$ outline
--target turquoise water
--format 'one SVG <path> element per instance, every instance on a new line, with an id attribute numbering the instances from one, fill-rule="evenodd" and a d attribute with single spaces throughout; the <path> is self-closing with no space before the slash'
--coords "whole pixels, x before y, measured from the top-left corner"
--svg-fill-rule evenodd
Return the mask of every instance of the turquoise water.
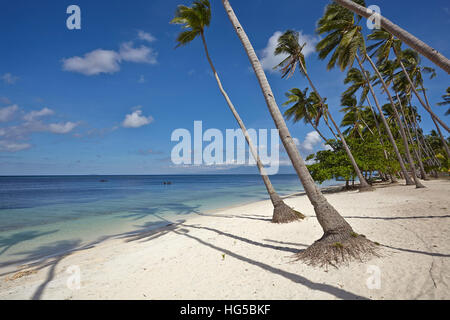
<path id="1" fill-rule="evenodd" d="M 257 175 L 180 175 L 160 176 L 62 176 L 0 177 L 0 276 L 2 268 L 30 262 L 42 257 L 74 249 L 112 237 L 142 232 L 166 225 L 170 221 L 186 219 L 190 216 L 209 212 L 224 207 L 268 199 L 261 177 Z M 296 175 L 271 175 L 271 181 L 281 196 L 303 191 L 300 181 Z M 323 185 L 337 184 L 333 180 Z M 164 185 L 168 180 L 172 183 Z"/>

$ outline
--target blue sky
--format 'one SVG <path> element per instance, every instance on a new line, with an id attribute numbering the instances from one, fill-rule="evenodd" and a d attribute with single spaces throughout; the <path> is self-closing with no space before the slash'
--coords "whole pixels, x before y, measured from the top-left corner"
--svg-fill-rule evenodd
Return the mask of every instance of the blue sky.
<path id="1" fill-rule="evenodd" d="M 176 167 L 170 161 L 170 152 L 176 143 L 170 140 L 172 131 L 178 128 L 193 129 L 193 120 L 202 120 L 204 128 L 216 128 L 223 130 L 237 126 L 218 89 L 205 58 L 200 38 L 185 47 L 174 49 L 179 26 L 169 24 L 178 3 L 190 4 L 190 1 L 153 0 L 113 1 L 88 0 L 66 1 L 33 1 L 17 0 L 3 3 L 0 13 L 0 35 L 3 45 L 0 53 L 0 175 L 71 174 L 173 174 L 257 172 L 253 169 L 233 166 L 225 168 Z M 314 32 L 316 23 L 328 1 L 269 0 L 231 1 L 254 47 L 268 70 L 267 74 L 280 107 L 286 91 L 293 87 L 306 88 L 305 80 L 297 75 L 287 81 L 269 68 L 274 60 L 270 53 L 276 33 L 290 28 L 300 31 L 311 46 L 319 38 Z M 274 128 L 273 124 L 256 80 L 244 51 L 225 14 L 221 1 L 212 1 L 212 23 L 206 34 L 210 52 L 225 87 L 248 128 Z M 426 2 L 401 0 L 395 1 L 380 0 L 366 3 L 380 5 L 383 14 L 449 57 L 450 6 L 448 1 L 434 0 Z M 312 49 L 307 58 L 309 71 L 319 90 L 325 96 L 335 117 L 340 120 L 339 107 L 340 94 L 345 88 L 342 81 L 345 75 L 338 70 L 327 71 L 325 62 L 318 60 Z M 322 147 L 320 142 L 304 141 L 313 128 L 288 122 L 291 132 L 300 142 L 300 151 L 305 155 Z M 437 68 L 438 77 L 426 81 L 431 104 L 439 102 L 449 84 L 449 76 Z M 81 30 L 68 30 L 66 26 L 66 7 L 76 3 L 81 9 Z M 422 127 L 427 131 L 433 128 L 430 118 L 423 113 Z M 446 108 L 434 107 L 435 112 L 443 118 Z M 284 166 L 280 172 L 292 172 L 290 166 Z M 423 65 L 434 66 L 424 58 Z"/>

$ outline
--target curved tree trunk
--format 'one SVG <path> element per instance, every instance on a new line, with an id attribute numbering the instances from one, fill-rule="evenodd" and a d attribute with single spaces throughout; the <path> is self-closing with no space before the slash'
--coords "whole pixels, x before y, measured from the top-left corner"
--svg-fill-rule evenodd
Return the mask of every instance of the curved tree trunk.
<path id="1" fill-rule="evenodd" d="M 407 118 L 412 127 L 414 136 L 415 136 L 417 148 L 418 156 L 422 164 L 421 167 L 421 171 L 423 168 L 423 171 L 425 175 L 421 175 L 424 180 L 428 180 L 429 179 L 423 166 L 423 155 L 422 151 L 423 147 L 419 138 L 419 137 L 415 123 L 411 118 L 409 115 L 405 115 L 403 111 L 402 109 L 402 111 L 404 115 L 403 116 Z M 429 164 L 431 163 L 429 158 L 426 162 Z M 411 139 L 412 141 L 412 136 Z"/>
<path id="2" fill-rule="evenodd" d="M 257 151 L 243 122 L 225 90 L 224 90 L 218 74 L 210 57 L 204 34 L 201 33 L 202 40 L 207 58 L 217 83 L 219 88 L 236 120 L 244 134 L 246 140 L 249 146 L 249 148 L 256 162 L 259 171 L 271 200 L 274 207 L 272 222 L 279 223 L 283 223 L 293 221 L 299 219 L 303 219 L 304 215 L 287 206 L 277 193 L 265 171 L 264 167 L 260 159 Z"/>
<path id="3" fill-rule="evenodd" d="M 388 160 L 388 153 L 385 148 L 384 142 L 382 136 L 382 134 L 377 117 L 375 112 L 370 101 L 369 97 L 367 95 L 366 100 L 371 110 L 372 115 L 373 115 L 377 130 L 379 135 L 380 143 L 382 147 L 385 159 Z M 390 178 L 393 184 L 397 182 L 397 180 L 395 177 L 395 173 L 393 176 L 390 172 L 389 174 Z"/>
<path id="4" fill-rule="evenodd" d="M 307 117 L 306 118 L 308 122 L 315 130 L 323 140 L 325 143 L 326 145 L 327 141 L 327 140 L 315 124 Z"/>
<path id="5" fill-rule="evenodd" d="M 412 148 L 419 167 L 421 178 L 424 180 L 429 180 L 427 176 L 423 165 L 422 158 L 420 153 L 420 149 L 416 150 L 414 147 L 414 141 L 412 137 L 408 123 L 409 122 L 406 117 L 404 110 L 403 105 L 397 92 L 396 91 L 396 95 L 399 102 L 401 114 L 402 114 L 404 125 L 405 123 L 405 131 L 407 132 L 408 138 Z"/>
<path id="6" fill-rule="evenodd" d="M 324 120 L 331 133 L 332 133 L 336 140 L 337 142 L 339 139 L 338 137 L 330 125 L 328 121 L 328 112 L 325 112 L 324 116 Z"/>
<path id="7" fill-rule="evenodd" d="M 408 45 L 429 59 L 435 64 L 450 74 L 450 60 L 445 57 L 445 56 L 408 32 L 384 17 L 379 15 L 381 26 L 384 29 L 401 40 Z M 368 18 L 373 15 L 372 11 L 350 0 L 333 0 L 340 5 L 361 16 Z"/>
<path id="8" fill-rule="evenodd" d="M 310 85 L 320 100 L 324 113 L 328 114 L 328 115 L 334 126 L 338 134 L 346 152 L 348 157 L 349 158 L 356 173 L 360 182 L 360 191 L 365 191 L 374 190 L 363 176 L 346 142 L 345 138 L 342 133 L 338 126 L 334 120 L 331 114 L 325 107 L 323 99 L 314 85 L 301 60 L 299 60 L 300 66 L 308 81 Z"/>
<path id="9" fill-rule="evenodd" d="M 390 141 L 392 145 L 398 161 L 400 165 L 402 173 L 406 182 L 406 185 L 413 185 L 414 183 L 408 174 L 401 155 L 394 138 L 389 126 L 384 115 L 375 93 L 372 85 L 365 72 L 365 70 L 360 59 L 358 55 L 355 56 L 357 60 L 360 68 L 369 86 L 369 88 L 373 97 L 378 110 L 380 114 L 387 133 Z"/>
<path id="10" fill-rule="evenodd" d="M 226 12 L 248 56 L 259 83 L 268 108 L 276 126 L 279 130 L 280 137 L 285 148 L 289 156 L 294 168 L 302 183 L 308 198 L 313 206 L 319 223 L 324 231 L 322 238 L 303 251 L 297 254 L 298 258 L 310 264 L 319 265 L 339 264 L 350 259 L 362 259 L 363 255 L 372 255 L 376 254 L 376 246 L 372 242 L 361 236 L 353 232 L 351 227 L 348 223 L 327 200 L 314 182 L 307 168 L 303 159 L 300 155 L 276 102 L 270 86 L 259 60 L 248 38 L 234 12 L 228 0 L 222 0 Z M 347 248 L 343 251 L 341 248 Z"/>
<path id="11" fill-rule="evenodd" d="M 395 104 L 387 86 L 383 78 L 378 69 L 367 53 L 366 52 L 366 57 L 369 62 L 376 73 L 388 97 L 394 112 L 397 122 L 399 126 L 400 133 L 405 147 L 405 152 L 411 169 L 411 173 L 417 188 L 425 188 L 425 186 L 421 183 L 417 177 L 415 166 L 409 148 L 407 137 Z"/>
<path id="12" fill-rule="evenodd" d="M 410 76 L 405 67 L 398 54 L 396 49 L 394 47 L 394 52 L 399 62 L 403 72 L 405 75 L 415 95 L 418 99 L 420 103 L 424 108 L 430 115 L 437 127 L 436 121 L 438 121 L 440 125 L 441 124 L 443 128 L 450 132 L 450 130 L 448 126 L 434 113 L 429 105 L 429 102 L 425 103 L 418 93 L 416 88 L 410 77 Z M 422 89 L 425 96 L 425 91 L 422 83 Z"/>
<path id="13" fill-rule="evenodd" d="M 432 119 L 437 129 L 437 131 L 441 140 L 442 143 L 448 159 L 450 159 L 450 153 L 448 145 L 441 131 L 439 126 L 436 122 L 436 120 L 433 116 Z M 430 106 L 429 103 L 426 93 L 425 89 L 422 83 L 422 89 L 425 99 L 427 105 Z"/>

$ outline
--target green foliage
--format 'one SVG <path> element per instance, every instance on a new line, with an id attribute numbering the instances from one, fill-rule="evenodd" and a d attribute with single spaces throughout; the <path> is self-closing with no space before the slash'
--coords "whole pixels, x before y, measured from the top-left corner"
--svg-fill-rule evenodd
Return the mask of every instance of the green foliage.
<path id="1" fill-rule="evenodd" d="M 177 40 L 177 47 L 185 45 L 195 39 L 198 35 L 202 35 L 204 31 L 205 27 L 209 26 L 211 19 L 211 13 L 210 4 L 209 0 L 197 0 L 193 2 L 191 7 L 183 5 L 179 5 L 176 10 L 175 17 L 169 22 L 172 24 L 178 24 L 182 25 L 182 29 L 185 30 L 178 35 Z"/>
<path id="2" fill-rule="evenodd" d="M 446 95 L 445 93 L 442 97 L 444 101 L 438 103 L 439 106 L 449 105 L 450 103 L 450 88 L 449 86 L 446 90 Z M 450 115 L 450 108 L 446 111 L 445 116 Z"/>
<path id="3" fill-rule="evenodd" d="M 318 151 L 318 152 L 307 157 L 307 160 L 314 160 L 313 164 L 307 166 L 310 173 L 314 180 L 319 183 L 322 183 L 327 180 L 336 179 L 344 179 L 347 181 L 354 179 L 356 174 L 350 161 L 343 147 L 342 143 L 338 142 L 335 140 L 328 140 L 329 144 L 335 149 L 333 151 L 329 150 Z"/>
<path id="4" fill-rule="evenodd" d="M 306 45 L 306 43 L 300 45 L 299 40 L 299 32 L 291 30 L 287 30 L 284 34 L 279 37 L 277 46 L 274 52 L 275 55 L 285 54 L 289 55 L 281 63 L 274 67 L 274 69 L 280 68 L 282 74 L 282 78 L 287 77 L 288 78 L 292 76 L 298 64 L 302 65 L 304 67 L 299 69 L 303 75 L 306 70 L 305 58 L 302 52 L 303 49 Z"/>
<path id="5" fill-rule="evenodd" d="M 370 172 L 382 172 L 392 174 L 400 170 L 399 165 L 395 158 L 392 146 L 387 143 L 381 145 L 377 130 L 374 134 L 368 133 L 364 134 L 364 140 L 360 137 L 346 137 L 347 143 L 361 171 Z M 349 181 L 353 180 L 356 176 L 354 169 L 349 160 L 341 142 L 334 140 L 328 140 L 328 144 L 335 149 L 331 150 L 318 151 L 317 153 L 309 155 L 305 160 L 314 162 L 307 166 L 314 180 L 319 183 L 323 183 L 324 181 L 333 179 Z M 387 151 L 387 160 L 383 150 Z M 387 141 L 386 136 L 383 141 Z"/>
<path id="6" fill-rule="evenodd" d="M 326 7 L 324 15 L 320 19 L 317 24 L 318 26 L 316 30 L 318 34 L 328 34 L 317 44 L 316 49 L 319 53 L 319 58 L 322 60 L 331 54 L 327 67 L 329 69 L 333 69 L 337 63 L 342 71 L 352 65 L 359 50 L 361 56 L 365 56 L 366 50 L 365 40 L 362 31 L 362 27 L 357 24 L 361 21 L 361 17 L 353 14 L 352 12 L 335 3 L 331 3 Z M 363 0 L 357 0 L 356 2 L 365 5 Z"/>

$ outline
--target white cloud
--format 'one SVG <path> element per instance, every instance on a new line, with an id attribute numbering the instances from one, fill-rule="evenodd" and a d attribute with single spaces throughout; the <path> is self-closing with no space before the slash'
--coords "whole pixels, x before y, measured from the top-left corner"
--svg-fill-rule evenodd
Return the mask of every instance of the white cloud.
<path id="1" fill-rule="evenodd" d="M 117 52 L 110 50 L 106 50 L 98 49 L 91 52 L 85 54 L 84 57 L 74 57 L 66 59 L 63 59 L 63 70 L 68 71 L 80 73 L 88 76 L 95 75 L 102 73 L 107 73 L 111 74 L 119 71 L 120 67 L 119 63 L 121 58 Z"/>
<path id="2" fill-rule="evenodd" d="M 312 131 L 307 134 L 305 139 L 303 142 L 299 144 L 299 146 L 302 151 L 308 152 L 312 152 L 314 149 L 314 147 L 322 141 L 320 136 L 316 131 Z"/>
<path id="3" fill-rule="evenodd" d="M 0 108 L 0 122 L 5 122 L 9 121 L 13 119 L 16 113 L 19 109 L 18 105 L 13 105 L 4 108 Z"/>
<path id="4" fill-rule="evenodd" d="M 56 134 L 66 134 L 70 132 L 79 125 L 77 124 L 79 123 L 75 123 L 68 121 L 70 122 L 62 123 L 52 123 L 48 125 L 48 131 L 49 131 Z"/>
<path id="5" fill-rule="evenodd" d="M 41 117 L 54 114 L 54 111 L 46 107 L 41 110 L 37 111 L 32 111 L 24 115 L 24 120 L 28 121 L 32 121 L 40 117 Z"/>
<path id="6" fill-rule="evenodd" d="M 66 134 L 70 132 L 80 124 L 72 122 L 49 123 L 45 123 L 39 119 L 40 117 L 53 115 L 54 111 L 48 108 L 44 108 L 37 111 L 32 111 L 25 113 L 21 120 L 22 120 L 19 124 L 0 128 L 0 152 L 16 152 L 33 147 L 28 141 L 33 133 L 43 132 L 47 132 L 55 134 Z M 12 113 L 20 112 L 23 113 L 17 105 L 6 108 L 0 109 L 0 119 L 12 119 Z"/>
<path id="7" fill-rule="evenodd" d="M 101 74 L 101 73 L 110 74 L 120 71 L 120 65 L 122 61 L 125 61 L 137 63 L 157 64 L 157 53 L 153 49 L 143 45 L 139 47 L 133 47 L 133 42 L 126 42 L 121 45 L 119 51 L 98 49 L 87 53 L 82 57 L 77 56 L 65 59 L 63 59 L 63 70 L 73 72 L 80 73 L 89 76 Z"/>
<path id="8" fill-rule="evenodd" d="M 152 42 L 156 41 L 156 38 L 152 35 L 149 33 L 145 32 L 141 30 L 138 31 L 138 36 L 140 40 L 146 41 L 148 42 Z"/>
<path id="9" fill-rule="evenodd" d="M 261 50 L 260 61 L 262 65 L 264 70 L 271 72 L 276 72 L 273 68 L 283 61 L 287 56 L 287 55 L 282 54 L 275 56 L 274 53 L 278 40 L 278 38 L 284 33 L 280 31 L 276 31 L 269 39 L 266 47 Z M 306 57 L 315 51 L 315 45 L 319 40 L 319 38 L 311 35 L 303 34 L 302 31 L 299 31 L 299 42 L 302 46 L 305 42 L 307 43 L 302 52 L 303 52 L 304 56 Z"/>
<path id="10" fill-rule="evenodd" d="M 146 125 L 150 124 L 154 120 L 152 116 L 147 117 L 142 115 L 142 110 L 138 109 L 131 113 L 126 115 L 125 119 L 122 124 L 124 128 L 137 128 Z"/>
<path id="11" fill-rule="evenodd" d="M 5 83 L 10 84 L 14 84 L 20 78 L 17 76 L 15 76 L 10 73 L 6 73 L 2 75 L 1 78 Z"/>
<path id="12" fill-rule="evenodd" d="M 142 45 L 138 48 L 134 48 L 132 42 L 128 42 L 121 45 L 119 54 L 121 59 L 128 61 L 137 63 L 141 63 L 156 64 L 157 62 L 156 58 L 158 54 L 150 48 Z"/>
<path id="13" fill-rule="evenodd" d="M 25 143 L 17 143 L 5 141 L 0 141 L 0 151 L 11 152 L 15 152 L 27 149 L 31 147 L 31 144 Z"/>

